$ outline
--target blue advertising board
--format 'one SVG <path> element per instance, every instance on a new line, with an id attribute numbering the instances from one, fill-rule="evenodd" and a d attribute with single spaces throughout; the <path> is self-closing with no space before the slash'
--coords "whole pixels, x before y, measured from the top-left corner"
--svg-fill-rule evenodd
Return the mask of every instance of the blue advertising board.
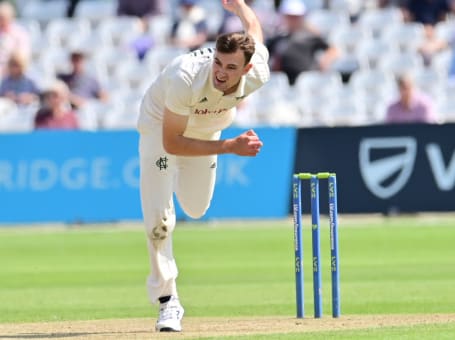
<path id="1" fill-rule="evenodd" d="M 138 218 L 140 211 L 138 200 L 139 173 L 137 149 L 137 134 L 129 132 L 101 133 L 58 131 L 47 131 L 28 134 L 19 134 L 1 135 L 0 164 L 0 222 L 42 222 L 55 221 L 72 222 L 101 221 Z"/>
<path id="2" fill-rule="evenodd" d="M 84 222 L 104 222 L 124 220 L 140 220 L 142 216 L 140 205 L 139 188 L 138 134 L 134 131 L 105 131 L 101 132 L 63 131 L 41 131 L 25 134 L 0 134 L 0 223 L 65 222 L 69 223 Z M 264 142 L 264 147 L 257 157 L 240 157 L 232 155 L 219 156 L 217 182 L 212 205 L 204 218 L 272 218 L 285 217 L 288 213 L 289 179 L 292 172 L 296 133 L 294 129 L 261 128 L 256 130 Z M 228 137 L 241 133 L 243 130 L 233 128 L 225 131 L 223 136 Z M 186 218 L 181 210 L 177 207 L 177 219 Z"/>
<path id="3" fill-rule="evenodd" d="M 295 172 L 331 171 L 337 173 L 338 189 L 338 205 L 340 213 L 376 213 L 393 214 L 401 212 L 411 213 L 420 212 L 446 212 L 455 211 L 455 123 L 446 124 L 399 124 L 351 127 L 323 128 L 305 128 L 298 130 Z M 321 187 L 321 210 L 327 212 L 327 190 Z"/>

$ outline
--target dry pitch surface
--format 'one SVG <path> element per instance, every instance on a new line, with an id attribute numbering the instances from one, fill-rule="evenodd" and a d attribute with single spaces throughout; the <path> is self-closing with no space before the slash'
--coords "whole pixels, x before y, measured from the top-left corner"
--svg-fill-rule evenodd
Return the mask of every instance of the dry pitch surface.
<path id="1" fill-rule="evenodd" d="M 318 320 L 310 318 L 300 319 L 285 317 L 237 318 L 185 318 L 183 323 L 184 331 L 180 333 L 155 333 L 153 327 L 155 320 L 151 319 L 131 319 L 80 321 L 52 322 L 13 324 L 0 324 L 0 339 L 172 339 L 195 339 L 203 337 L 232 336 L 284 333 L 315 332 L 345 330 L 357 330 L 371 328 L 449 323 L 455 322 L 455 314 L 420 314 L 416 315 L 361 315 L 343 316 L 337 320 L 327 317 Z"/>

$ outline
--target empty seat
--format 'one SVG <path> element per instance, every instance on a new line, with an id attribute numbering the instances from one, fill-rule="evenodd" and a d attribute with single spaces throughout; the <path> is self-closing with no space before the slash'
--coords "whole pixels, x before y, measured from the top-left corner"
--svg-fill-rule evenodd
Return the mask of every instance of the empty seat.
<path id="1" fill-rule="evenodd" d="M 436 71 L 442 74 L 447 75 L 449 72 L 453 56 L 453 52 L 452 49 L 447 49 L 445 50 L 440 52 L 436 54 L 432 57 L 430 67 Z"/>
<path id="2" fill-rule="evenodd" d="M 39 0 L 29 0 L 24 3 L 19 10 L 22 18 L 38 20 L 40 22 L 44 24 L 56 18 L 65 17 L 66 13 L 67 5 L 67 1 L 63 0 L 55 0 L 51 1 Z"/>
<path id="3" fill-rule="evenodd" d="M 112 75 L 111 80 L 116 82 L 120 82 L 124 84 L 131 89 L 138 89 L 142 90 L 141 88 L 146 81 L 150 83 L 154 80 L 158 73 L 151 73 L 144 63 L 138 62 L 133 62 L 122 65 L 119 65 L 116 69 L 114 74 Z"/>
<path id="4" fill-rule="evenodd" d="M 79 108 L 77 112 L 77 116 L 79 127 L 82 130 L 94 131 L 98 130 L 99 126 L 99 118 L 102 103 L 97 100 L 88 100 L 83 106 Z"/>
<path id="5" fill-rule="evenodd" d="M 383 9 L 378 8 L 376 9 L 369 9 L 362 12 L 356 24 L 362 29 L 370 31 L 374 39 L 379 39 L 382 35 L 387 29 L 402 25 L 403 21 L 403 18 L 401 10 L 395 7 Z"/>
<path id="6" fill-rule="evenodd" d="M 437 38 L 443 40 L 448 41 L 452 41 L 455 37 L 455 22 L 452 17 L 452 19 L 450 20 L 446 20 L 438 22 L 435 26 L 435 33 Z"/>
<path id="7" fill-rule="evenodd" d="M 329 38 L 331 43 L 339 48 L 346 53 L 353 53 L 357 51 L 358 46 L 367 41 L 371 41 L 372 37 L 371 32 L 360 27 L 351 25 L 352 26 L 347 26 L 340 29 L 334 30 L 331 34 Z"/>
<path id="8" fill-rule="evenodd" d="M 369 40 L 362 40 L 358 45 L 355 52 L 362 64 L 371 69 L 375 69 L 379 64 L 384 57 L 393 53 L 398 53 L 398 46 L 391 42 L 387 42 L 380 40 L 371 39 Z"/>
<path id="9" fill-rule="evenodd" d="M 309 11 L 305 19 L 313 25 L 320 31 L 323 36 L 328 37 L 333 30 L 338 30 L 350 25 L 349 15 L 346 13 L 324 9 Z"/>
<path id="10" fill-rule="evenodd" d="M 224 13 L 224 10 L 221 5 L 220 2 L 211 0 L 199 0 L 197 4 L 205 10 L 207 26 L 208 28 L 208 32 L 210 36 L 215 36 L 218 32 L 221 25 Z"/>
<path id="11" fill-rule="evenodd" d="M 263 86 L 258 89 L 258 91 L 262 97 L 279 97 L 286 98 L 290 96 L 292 90 L 290 85 L 288 79 L 287 75 L 283 72 L 279 71 L 274 71 L 270 73 L 270 77 L 269 81 L 264 84 Z"/>
<path id="12" fill-rule="evenodd" d="M 306 97 L 311 96 L 315 97 L 316 96 L 328 97 L 329 96 L 340 87 L 342 86 L 342 80 L 341 75 L 337 72 L 329 72 L 309 71 L 300 73 L 296 80 L 295 87 L 296 91 L 296 95 Z"/>
<path id="13" fill-rule="evenodd" d="M 393 73 L 384 72 L 380 70 L 376 69 L 367 69 L 365 70 L 360 70 L 354 73 L 351 78 L 349 84 L 352 87 L 357 91 L 370 92 L 382 92 L 388 87 L 395 85 L 395 81 Z"/>
<path id="14" fill-rule="evenodd" d="M 419 69 L 415 72 L 414 77 L 416 84 L 421 90 L 435 98 L 439 93 L 440 95 L 441 90 L 445 85 L 446 75 L 441 73 L 436 70 L 432 68 L 427 67 Z"/>
<path id="15" fill-rule="evenodd" d="M 347 95 L 342 91 L 326 104 L 321 111 L 321 117 L 323 121 L 326 124 L 330 126 L 354 126 L 363 125 L 369 123 L 368 117 L 366 111 L 365 103 L 361 96 Z"/>
<path id="16" fill-rule="evenodd" d="M 104 64 L 106 70 L 109 75 L 115 74 L 117 68 L 122 67 L 126 67 L 126 65 L 137 62 L 137 58 L 135 53 L 129 49 L 125 49 L 106 46 L 107 47 L 100 48 L 92 57 L 95 63 Z"/>
<path id="17" fill-rule="evenodd" d="M 137 37 L 142 33 L 142 24 L 139 18 L 135 17 L 125 17 L 127 16 L 117 17 L 115 16 L 110 18 L 105 19 L 100 22 L 97 29 L 98 33 L 105 39 L 112 42 L 113 45 L 118 46 L 125 46 L 129 44 Z"/>
<path id="18" fill-rule="evenodd" d="M 153 16 L 149 19 L 147 32 L 152 38 L 155 44 L 163 45 L 168 43 L 170 37 L 172 25 L 173 24 L 172 17 L 167 15 L 160 15 L 158 16 Z"/>
<path id="19" fill-rule="evenodd" d="M 21 107 L 17 106 L 14 102 L 8 99 L 0 97 L 0 132 L 27 132 L 33 130 L 34 126 L 34 117 L 37 109 L 35 105 L 31 105 L 26 107 Z"/>
<path id="20" fill-rule="evenodd" d="M 392 73 L 396 75 L 403 73 L 414 73 L 421 69 L 424 65 L 423 59 L 421 55 L 415 52 L 406 52 L 402 53 L 398 52 L 399 53 L 392 53 L 384 55 L 382 59 L 379 62 L 379 67 L 382 71 Z"/>
<path id="21" fill-rule="evenodd" d="M 39 40 L 43 34 L 39 21 L 34 19 L 18 18 L 16 22 L 25 29 L 28 33 L 32 42 L 35 40 Z"/>
<path id="22" fill-rule="evenodd" d="M 180 55 L 189 51 L 186 49 L 177 47 L 169 45 L 159 45 L 149 50 L 145 57 L 144 61 L 148 69 L 150 74 L 158 74 L 171 60 Z"/>
<path id="23" fill-rule="evenodd" d="M 70 40 L 71 40 L 75 37 L 80 38 L 89 36 L 91 32 L 91 28 L 90 23 L 88 20 L 80 18 L 79 19 L 61 18 L 57 18 L 50 21 L 46 27 L 44 34 L 49 41 L 51 45 L 55 46 L 66 47 L 68 46 Z"/>
<path id="24" fill-rule="evenodd" d="M 455 97 L 452 95 L 448 96 L 443 96 L 438 100 L 437 101 L 436 110 L 441 122 L 449 122 L 454 123 L 455 121 Z"/>
<path id="25" fill-rule="evenodd" d="M 78 17 L 87 19 L 92 22 L 97 23 L 106 18 L 116 16 L 117 1 L 101 0 L 83 0 L 78 3 L 75 12 L 75 16 Z"/>
<path id="26" fill-rule="evenodd" d="M 324 0 L 305 0 L 305 5 L 308 10 L 308 11 L 317 10 L 323 9 L 324 5 Z"/>
<path id="27" fill-rule="evenodd" d="M 106 48 L 114 48 L 113 43 L 110 39 L 105 36 L 101 35 L 96 31 L 89 35 L 76 36 L 67 42 L 67 49 L 71 51 L 76 50 L 83 51 L 85 55 L 89 58 L 93 57 L 101 51 Z"/>
<path id="28" fill-rule="evenodd" d="M 367 69 L 365 70 L 360 70 L 354 73 L 351 78 L 349 84 L 356 96 L 361 97 L 363 101 L 367 121 L 372 124 L 376 123 L 380 123 L 384 121 L 385 107 L 387 105 L 392 101 L 396 94 L 397 88 L 395 79 L 393 74 L 374 69 L 374 70 Z"/>
<path id="29" fill-rule="evenodd" d="M 105 129 L 122 129 L 120 130 L 129 129 L 136 129 L 137 121 L 139 114 L 140 96 L 137 96 L 133 98 L 124 98 L 121 105 L 118 105 L 114 103 L 115 107 L 106 114 L 101 117 L 101 126 Z"/>
<path id="30" fill-rule="evenodd" d="M 388 43 L 392 43 L 396 45 L 403 52 L 415 52 L 421 45 L 425 39 L 425 30 L 423 24 L 413 22 L 411 23 L 407 23 L 400 25 L 390 26 L 390 29 L 385 30 L 385 31 L 381 38 L 384 42 Z"/>
<path id="31" fill-rule="evenodd" d="M 257 125 L 286 126 L 300 126 L 301 117 L 297 107 L 289 100 L 279 96 L 264 96 L 258 91 L 248 98 L 247 103 L 253 98 L 256 100 L 252 103 L 254 106 L 253 110 L 255 120 Z"/>
<path id="32" fill-rule="evenodd" d="M 48 70 L 54 75 L 57 73 L 65 72 L 69 71 L 71 66 L 70 62 L 69 53 L 66 49 L 64 49 L 57 47 L 53 47 L 43 51 L 43 52 L 39 60 L 38 59 L 38 64 L 41 65 L 42 70 Z"/>

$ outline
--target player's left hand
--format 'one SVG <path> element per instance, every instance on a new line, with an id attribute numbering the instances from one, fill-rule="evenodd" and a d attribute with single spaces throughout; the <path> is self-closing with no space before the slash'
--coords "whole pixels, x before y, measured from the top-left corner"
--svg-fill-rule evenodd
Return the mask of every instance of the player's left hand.
<path id="1" fill-rule="evenodd" d="M 244 0 L 222 0 L 222 4 L 225 10 L 226 10 L 235 14 L 237 13 L 237 10 L 240 6 L 245 4 Z"/>

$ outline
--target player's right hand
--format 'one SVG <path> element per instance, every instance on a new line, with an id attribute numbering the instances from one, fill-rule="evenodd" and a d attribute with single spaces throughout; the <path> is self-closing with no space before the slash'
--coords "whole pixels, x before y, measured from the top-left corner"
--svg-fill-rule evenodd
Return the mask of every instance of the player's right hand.
<path id="1" fill-rule="evenodd" d="M 243 156 L 255 156 L 259 153 L 261 148 L 263 144 L 257 134 L 252 130 L 248 130 L 230 141 L 231 147 L 231 152 L 238 155 Z"/>

